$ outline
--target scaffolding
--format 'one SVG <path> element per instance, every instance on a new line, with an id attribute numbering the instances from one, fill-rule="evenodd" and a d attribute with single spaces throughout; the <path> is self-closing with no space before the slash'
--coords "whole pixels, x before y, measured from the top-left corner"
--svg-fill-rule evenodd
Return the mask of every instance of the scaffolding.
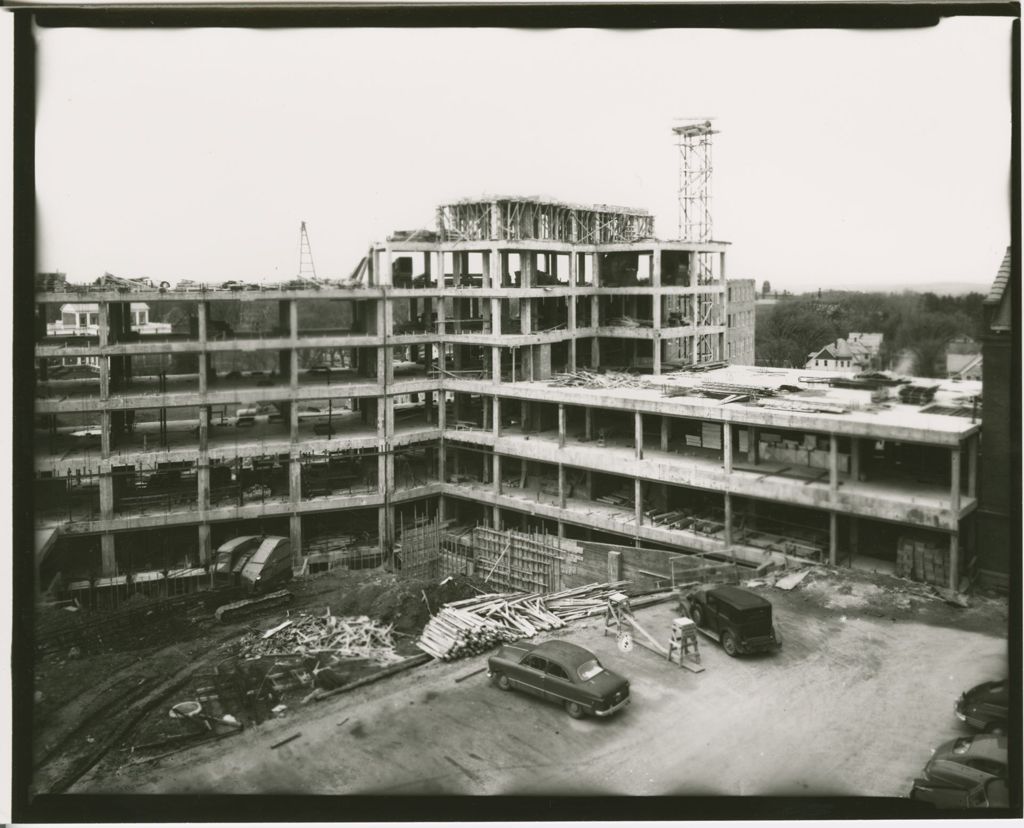
<path id="1" fill-rule="evenodd" d="M 441 241 L 526 240 L 542 240 L 586 244 L 631 242 L 654 238 L 654 218 L 648 211 L 608 205 L 578 205 L 537 198 L 498 196 L 456 202 L 440 206 L 437 211 L 438 234 Z"/>

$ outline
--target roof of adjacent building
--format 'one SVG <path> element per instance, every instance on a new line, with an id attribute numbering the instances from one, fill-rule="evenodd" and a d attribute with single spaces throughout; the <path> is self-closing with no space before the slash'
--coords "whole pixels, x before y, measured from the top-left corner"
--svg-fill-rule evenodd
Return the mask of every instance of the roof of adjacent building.
<path id="1" fill-rule="evenodd" d="M 1012 252 L 1010 247 L 1007 247 L 1005 254 L 989 293 L 983 304 L 999 304 L 1002 300 L 1009 283 L 1011 272 Z"/>
<path id="2" fill-rule="evenodd" d="M 60 313 L 97 313 L 99 310 L 99 303 L 66 303 L 60 307 Z M 131 302 L 130 307 L 132 311 L 148 310 L 150 306 L 146 302 Z"/>

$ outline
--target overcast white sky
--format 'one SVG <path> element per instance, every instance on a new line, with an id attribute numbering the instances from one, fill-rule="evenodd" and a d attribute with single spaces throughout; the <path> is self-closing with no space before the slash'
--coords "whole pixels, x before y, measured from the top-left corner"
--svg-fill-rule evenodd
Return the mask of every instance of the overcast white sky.
<path id="1" fill-rule="evenodd" d="M 487 193 L 548 195 L 568 201 L 613 203 L 651 209 L 660 238 L 676 236 L 677 155 L 670 129 L 679 116 L 715 116 L 714 237 L 731 242 L 727 275 L 770 280 L 776 289 L 956 280 L 990 285 L 1009 241 L 1010 19 L 961 18 L 931 29 L 899 31 L 563 30 L 222 30 L 160 31 L 40 30 L 37 178 L 40 231 L 39 270 L 64 270 L 72 279 L 92 279 L 104 272 L 169 281 L 290 278 L 298 272 L 299 221 L 306 220 L 319 276 L 346 277 L 370 244 L 396 229 L 433 225 L 434 207 L 442 201 Z"/>

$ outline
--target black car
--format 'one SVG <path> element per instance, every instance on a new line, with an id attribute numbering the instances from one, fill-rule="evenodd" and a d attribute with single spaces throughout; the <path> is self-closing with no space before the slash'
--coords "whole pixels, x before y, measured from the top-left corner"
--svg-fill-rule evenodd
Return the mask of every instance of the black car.
<path id="1" fill-rule="evenodd" d="M 935 750 L 932 758 L 924 768 L 924 777 L 935 782 L 959 784 L 966 773 L 965 768 L 990 778 L 1006 779 L 1008 774 L 1007 767 L 1007 740 L 1005 736 L 990 734 L 980 734 L 975 736 L 964 736 L 944 743 Z M 972 781 L 975 773 L 968 775 Z"/>
<path id="2" fill-rule="evenodd" d="M 963 693 L 955 703 L 955 716 L 973 728 L 987 732 L 999 731 L 1005 732 L 1007 724 L 1008 708 L 1009 701 L 1008 696 L 1009 689 L 1007 680 L 984 682 Z"/>
<path id="3" fill-rule="evenodd" d="M 909 795 L 910 799 L 929 803 L 936 808 L 949 809 L 997 808 L 1005 808 L 1009 806 L 1007 781 L 961 765 L 956 768 L 949 768 L 944 766 L 957 764 L 944 760 L 934 760 L 938 770 L 942 771 L 944 778 L 939 780 L 923 778 L 915 779 Z"/>
<path id="4" fill-rule="evenodd" d="M 740 654 L 775 650 L 781 646 L 781 637 L 773 625 L 772 606 L 768 600 L 748 590 L 729 585 L 701 587 L 680 598 L 680 611 L 688 615 L 702 632 L 720 642 L 728 655 L 733 656 Z"/>
<path id="5" fill-rule="evenodd" d="M 630 703 L 629 682 L 625 677 L 604 668 L 593 654 L 584 648 L 565 641 L 551 640 L 535 645 L 504 645 L 498 653 L 488 659 L 488 677 L 502 690 L 520 689 L 547 700 L 562 704 L 571 717 L 578 718 L 588 715 L 608 717 Z"/>

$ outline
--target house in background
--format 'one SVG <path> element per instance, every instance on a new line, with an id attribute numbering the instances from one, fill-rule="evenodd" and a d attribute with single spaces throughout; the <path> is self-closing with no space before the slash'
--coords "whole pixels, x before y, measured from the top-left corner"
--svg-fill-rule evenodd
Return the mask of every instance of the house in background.
<path id="1" fill-rule="evenodd" d="M 966 335 L 961 335 L 947 342 L 945 350 L 945 358 L 944 373 L 948 378 L 961 379 L 982 380 L 982 349 L 980 344 L 972 338 Z"/>
<path id="2" fill-rule="evenodd" d="M 47 336 L 98 337 L 100 324 L 99 303 L 67 303 L 60 306 L 60 319 L 46 324 Z M 130 307 L 131 320 L 130 329 L 140 335 L 165 335 L 172 333 L 172 325 L 166 322 L 152 322 L 149 317 L 150 307 L 146 302 L 131 302 Z M 98 358 L 93 356 L 86 357 L 61 357 L 60 365 L 98 365 Z"/>
<path id="3" fill-rule="evenodd" d="M 878 368 L 880 347 L 883 339 L 883 333 L 871 333 L 851 332 L 847 339 L 840 338 L 817 351 L 809 354 L 804 368 L 831 371 L 862 371 Z"/>

